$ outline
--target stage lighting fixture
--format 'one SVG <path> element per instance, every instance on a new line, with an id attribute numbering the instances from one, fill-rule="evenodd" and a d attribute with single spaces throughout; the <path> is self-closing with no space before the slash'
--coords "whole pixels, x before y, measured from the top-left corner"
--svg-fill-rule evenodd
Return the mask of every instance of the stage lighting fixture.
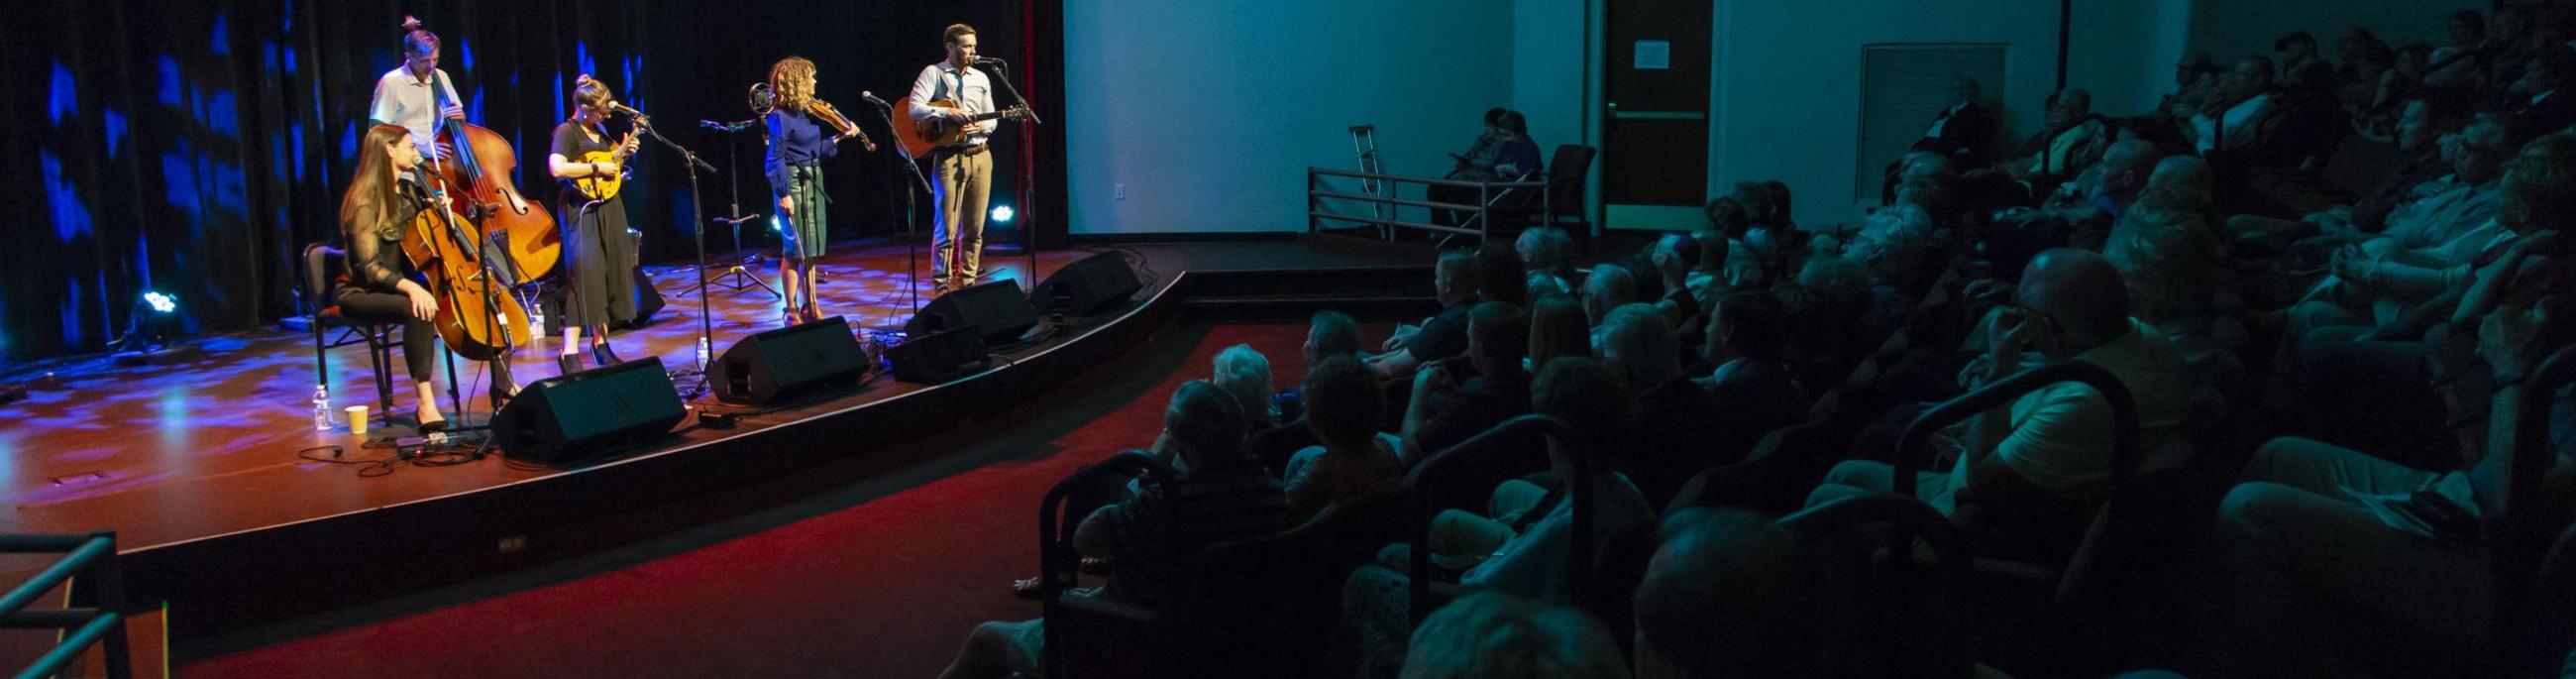
<path id="1" fill-rule="evenodd" d="M 133 365 L 153 362 L 168 354 L 167 350 L 170 346 L 166 338 L 170 329 L 166 326 L 172 321 L 178 308 L 177 300 L 172 296 L 153 290 L 147 290 L 139 297 L 129 313 L 128 324 L 123 335 L 110 344 L 109 348 L 119 363 Z"/>
<path id="2" fill-rule="evenodd" d="M 143 296 L 143 300 L 153 312 L 165 315 L 175 312 L 177 305 L 175 299 L 157 291 L 147 291 Z"/>
<path id="3" fill-rule="evenodd" d="M 1014 209 L 1008 205 L 1000 205 L 992 208 L 990 212 L 990 218 L 997 223 L 1007 223 L 1011 222 L 1015 215 Z"/>

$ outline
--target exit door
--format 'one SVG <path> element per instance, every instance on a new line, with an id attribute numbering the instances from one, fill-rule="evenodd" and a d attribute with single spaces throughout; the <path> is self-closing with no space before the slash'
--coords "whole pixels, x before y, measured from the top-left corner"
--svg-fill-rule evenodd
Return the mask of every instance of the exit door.
<path id="1" fill-rule="evenodd" d="M 1649 229 L 1697 228 L 1706 224 L 1702 209 L 1707 199 L 1712 16 L 1714 2 L 1671 2 L 1667 0 L 1612 0 L 1605 6 L 1608 56 L 1605 60 L 1603 146 L 1600 164 L 1606 227 L 1610 228 Z"/>

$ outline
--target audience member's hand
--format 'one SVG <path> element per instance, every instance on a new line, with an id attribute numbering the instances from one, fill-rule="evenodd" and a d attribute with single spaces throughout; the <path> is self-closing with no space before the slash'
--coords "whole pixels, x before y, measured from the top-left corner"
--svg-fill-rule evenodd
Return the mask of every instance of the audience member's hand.
<path id="1" fill-rule="evenodd" d="M 1425 364 L 1416 374 L 1412 390 L 1413 398 L 1423 399 L 1435 396 L 1446 396 L 1455 392 L 1457 386 L 1454 379 L 1440 363 Z"/>
<path id="2" fill-rule="evenodd" d="M 2029 346 L 2031 336 L 2030 321 L 2018 307 L 2007 307 L 1999 312 L 1988 329 L 1988 365 L 1989 379 L 1997 379 L 2014 371 L 2018 367 L 2020 354 Z"/>
<path id="3" fill-rule="evenodd" d="M 2549 307 L 2557 305 L 2553 296 L 2544 298 L 2529 308 L 2505 307 L 2487 315 L 2478 328 L 2478 352 L 2487 363 L 2498 371 L 2524 372 L 2532 369 L 2543 357 L 2536 354 L 2534 338 L 2545 321 Z"/>
<path id="4" fill-rule="evenodd" d="M 2016 288 L 2014 284 L 1996 279 L 1988 278 L 1971 282 L 1963 290 L 1963 296 L 1970 300 L 2000 304 L 2009 303 L 2014 299 Z"/>
<path id="5" fill-rule="evenodd" d="M 1394 351 L 1403 346 L 1405 341 L 1419 331 L 1419 327 L 1408 324 L 1399 324 L 1388 339 L 1383 343 L 1381 349 L 1385 351 Z"/>

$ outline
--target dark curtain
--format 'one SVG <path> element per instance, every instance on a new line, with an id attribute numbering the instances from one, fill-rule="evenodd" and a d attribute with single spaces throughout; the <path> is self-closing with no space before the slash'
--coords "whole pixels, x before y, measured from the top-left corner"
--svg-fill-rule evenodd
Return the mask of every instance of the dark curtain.
<path id="1" fill-rule="evenodd" d="M 744 93 L 777 58 L 796 53 L 818 62 L 822 95 L 887 144 L 892 136 L 858 92 L 899 100 L 920 68 L 941 58 L 940 29 L 953 22 L 975 24 L 983 51 L 1025 68 L 1052 69 L 1056 58 L 1027 59 L 1030 17 L 1051 28 L 1057 10 L 1005 0 L 948 3 L 791 1 L 761 3 L 688 0 L 665 2 L 216 0 L 183 3 L 112 0 L 29 0 L 0 25 L 0 119 L 13 127 L 0 144 L 0 362 L 96 351 L 120 333 L 146 290 L 168 293 L 181 303 L 173 331 L 191 334 L 247 329 L 300 313 L 300 252 L 306 244 L 336 238 L 336 214 L 377 77 L 399 65 L 400 17 L 417 14 L 444 40 L 443 61 L 473 121 L 515 143 L 518 187 L 551 206 L 556 188 L 544 169 L 552 128 L 565 118 L 567 86 L 587 72 L 614 87 L 623 102 L 650 113 L 660 131 L 720 170 L 700 178 L 701 219 L 726 216 L 738 188 L 741 214 L 772 214 L 757 128 L 731 140 L 696 123 L 749 119 Z M 627 198 L 632 226 L 643 233 L 645 261 L 688 262 L 695 254 L 689 175 L 674 153 L 648 140 Z M 870 156 L 852 144 L 828 167 L 836 238 L 904 233 L 909 177 L 889 154 Z M 995 200 L 1018 195 L 1018 168 L 996 171 Z M 747 247 L 776 247 L 776 235 L 755 227 L 742 234 Z M 1005 129 L 995 150 L 1016 164 L 1018 136 Z M 733 233 L 713 231 L 706 243 L 718 255 L 732 250 Z M 1061 185 L 1061 161 L 1040 164 L 1041 185 Z M 1043 72 L 1012 74 L 1017 82 L 1056 80 Z M 921 196 L 912 217 L 926 224 L 929 199 Z"/>

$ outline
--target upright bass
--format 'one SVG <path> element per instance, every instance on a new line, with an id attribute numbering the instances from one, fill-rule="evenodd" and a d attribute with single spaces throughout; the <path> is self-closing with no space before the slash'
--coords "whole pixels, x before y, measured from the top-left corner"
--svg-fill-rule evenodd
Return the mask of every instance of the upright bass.
<path id="1" fill-rule="evenodd" d="M 453 156 L 436 164 L 437 171 L 468 208 L 465 216 L 478 226 L 481 237 L 501 240 L 517 278 L 509 284 L 528 284 L 551 275 L 561 263 L 561 236 L 555 221 L 539 201 L 527 199 L 511 178 L 517 166 L 516 153 L 503 137 L 492 130 L 451 118 L 440 119 L 437 141 L 454 149 Z M 444 93 L 444 87 L 432 91 Z"/>
<path id="2" fill-rule="evenodd" d="M 518 342 L 527 339 L 530 331 L 524 309 L 509 291 L 510 283 L 488 266 L 472 226 L 451 208 L 449 186 L 422 170 L 419 182 L 434 196 L 428 209 L 423 209 L 410 226 L 400 244 L 405 255 L 429 282 L 428 288 L 439 304 L 432 323 L 452 352 L 473 361 L 487 361 L 503 355 Z"/>

